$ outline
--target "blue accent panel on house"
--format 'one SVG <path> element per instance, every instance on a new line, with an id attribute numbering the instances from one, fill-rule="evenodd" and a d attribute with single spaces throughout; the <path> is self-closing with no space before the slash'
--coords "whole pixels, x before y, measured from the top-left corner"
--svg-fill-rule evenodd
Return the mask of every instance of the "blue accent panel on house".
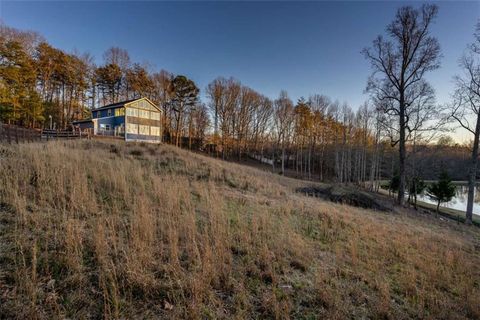
<path id="1" fill-rule="evenodd" d="M 115 125 L 117 125 L 124 124 L 125 122 L 125 116 L 116 116 L 118 117 L 114 117 L 115 121 Z"/>
<path id="2" fill-rule="evenodd" d="M 161 141 L 161 137 L 159 136 L 153 136 L 147 135 L 135 134 L 127 133 L 126 135 L 126 139 L 129 140 L 139 140 L 152 141 L 156 141 L 160 142 Z"/>
<path id="3" fill-rule="evenodd" d="M 98 126 L 101 127 L 101 125 L 109 125 L 111 128 L 112 130 L 115 125 L 115 121 L 114 117 L 110 117 L 112 118 L 102 118 L 98 119 Z"/>
<path id="4" fill-rule="evenodd" d="M 100 125 L 101 124 L 106 124 L 110 125 L 112 129 L 116 126 L 125 123 L 125 117 L 123 116 L 119 116 L 117 117 L 113 117 L 101 118 L 97 120 L 99 127 Z"/>
<path id="5" fill-rule="evenodd" d="M 88 129 L 93 129 L 93 122 L 89 121 L 91 122 L 83 122 L 78 124 L 78 125 L 81 130 Z"/>

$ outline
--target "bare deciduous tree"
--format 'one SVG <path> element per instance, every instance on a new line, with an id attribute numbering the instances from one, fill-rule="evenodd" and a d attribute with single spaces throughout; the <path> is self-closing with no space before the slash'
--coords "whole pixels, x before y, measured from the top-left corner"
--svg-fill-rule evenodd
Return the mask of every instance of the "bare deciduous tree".
<path id="1" fill-rule="evenodd" d="M 454 96 L 454 100 L 452 114 L 453 118 L 465 129 L 473 135 L 473 145 L 471 151 L 471 155 L 468 179 L 468 195 L 466 215 L 466 223 L 471 224 L 472 220 L 474 197 L 479 151 L 480 129 L 480 20 L 475 31 L 475 42 L 469 47 L 469 52 L 462 57 L 460 61 L 460 65 L 465 75 L 456 77 L 456 91 Z"/>
<path id="2" fill-rule="evenodd" d="M 282 153 L 281 161 L 282 165 L 282 175 L 285 171 L 285 152 L 288 141 L 291 133 L 292 125 L 294 117 L 294 108 L 293 103 L 289 97 L 286 91 L 281 91 L 279 98 L 275 100 L 274 104 L 275 108 L 274 115 L 274 123 L 277 135 L 277 139 L 278 143 L 281 147 Z"/>
<path id="3" fill-rule="evenodd" d="M 410 113 L 417 101 L 432 96 L 432 89 L 424 79 L 426 73 L 439 68 L 440 47 L 436 38 L 430 35 L 429 29 L 438 11 L 437 6 L 426 4 L 419 10 L 406 6 L 399 9 L 394 20 L 387 28 L 387 33 L 392 40 L 385 40 L 382 36 L 378 36 L 373 42 L 373 46 L 363 50 L 366 59 L 370 61 L 373 69 L 373 73 L 369 80 L 367 89 L 377 100 L 385 102 L 378 105 L 384 108 L 383 112 L 391 117 L 396 118 L 398 135 L 392 143 L 399 145 L 399 169 L 400 181 L 398 199 L 399 204 L 404 204 L 406 151 L 405 144 L 410 125 Z"/>

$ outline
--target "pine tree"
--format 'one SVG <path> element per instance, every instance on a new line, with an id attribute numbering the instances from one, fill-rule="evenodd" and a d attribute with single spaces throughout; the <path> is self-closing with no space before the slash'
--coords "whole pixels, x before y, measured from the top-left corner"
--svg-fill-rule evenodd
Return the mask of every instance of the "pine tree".
<path id="1" fill-rule="evenodd" d="M 185 113 L 189 111 L 198 101 L 199 89 L 193 81 L 182 75 L 177 75 L 172 82 L 173 95 L 172 104 L 172 108 L 175 113 L 175 136 L 176 146 L 180 146 L 180 139 Z"/>
<path id="2" fill-rule="evenodd" d="M 429 196 L 433 199 L 437 201 L 436 213 L 438 213 L 440 204 L 444 202 L 448 202 L 455 196 L 456 192 L 456 186 L 452 183 L 451 179 L 446 171 L 443 171 L 440 175 L 439 180 L 435 183 L 431 184 L 428 189 Z"/>
<path id="3" fill-rule="evenodd" d="M 10 123 L 22 124 L 26 126 L 30 126 L 35 125 L 35 121 L 40 121 L 43 119 L 41 115 L 42 109 L 37 92 L 35 90 L 35 85 L 36 75 L 34 62 L 20 42 L 14 41 L 9 41 L 5 42 L 0 40 L 0 121 L 4 121 Z"/>
<path id="4" fill-rule="evenodd" d="M 389 193 L 394 192 L 392 193 L 398 192 L 400 183 L 400 177 L 397 172 L 392 177 L 389 183 Z"/>

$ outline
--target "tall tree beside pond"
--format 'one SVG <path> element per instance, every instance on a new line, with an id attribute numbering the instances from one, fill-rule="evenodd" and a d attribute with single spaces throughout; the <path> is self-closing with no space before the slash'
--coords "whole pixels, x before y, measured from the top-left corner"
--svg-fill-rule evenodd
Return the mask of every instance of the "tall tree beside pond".
<path id="1" fill-rule="evenodd" d="M 438 9 L 436 5 L 425 4 L 418 10 L 408 5 L 399 9 L 393 22 L 387 26 L 387 34 L 391 40 L 387 40 L 379 35 L 373 42 L 372 47 L 364 49 L 363 53 L 372 66 L 373 73 L 368 82 L 367 89 L 377 101 L 385 114 L 397 120 L 394 122 L 396 135 L 392 139 L 392 143 L 399 145 L 399 181 L 398 204 L 404 204 L 406 180 L 406 147 L 407 135 L 414 129 L 410 121 L 412 112 L 416 112 L 415 108 L 421 108 L 432 105 L 433 89 L 424 79 L 426 73 L 439 67 L 440 47 L 436 38 L 430 35 L 430 28 L 432 23 L 437 15 Z"/>
<path id="2" fill-rule="evenodd" d="M 469 46 L 468 51 L 460 60 L 460 65 L 464 75 L 456 77 L 456 88 L 453 105 L 452 116 L 459 124 L 463 128 L 473 135 L 473 144 L 471 148 L 471 155 L 469 167 L 468 184 L 468 192 L 466 216 L 465 224 L 471 224 L 472 222 L 474 197 L 478 163 L 480 134 L 480 20 L 477 24 L 475 35 L 475 41 Z M 473 119 L 474 123 L 470 123 L 471 119 Z"/>

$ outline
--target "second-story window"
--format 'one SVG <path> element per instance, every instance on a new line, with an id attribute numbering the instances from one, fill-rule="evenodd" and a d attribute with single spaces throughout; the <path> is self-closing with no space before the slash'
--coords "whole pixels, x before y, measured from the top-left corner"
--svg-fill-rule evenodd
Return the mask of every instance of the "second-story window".
<path id="1" fill-rule="evenodd" d="M 107 114 L 107 116 L 111 116 L 112 114 L 112 110 L 110 109 L 108 109 Z"/>
<path id="2" fill-rule="evenodd" d="M 124 116 L 125 114 L 125 108 L 119 108 L 115 109 L 115 116 Z"/>

